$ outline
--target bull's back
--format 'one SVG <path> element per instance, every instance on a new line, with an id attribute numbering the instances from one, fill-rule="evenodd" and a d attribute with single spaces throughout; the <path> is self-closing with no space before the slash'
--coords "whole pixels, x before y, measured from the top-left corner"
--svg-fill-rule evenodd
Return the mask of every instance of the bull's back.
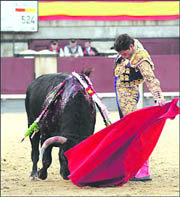
<path id="1" fill-rule="evenodd" d="M 32 81 L 32 82 L 27 89 L 26 93 L 25 106 L 28 117 L 28 123 L 31 124 L 38 116 L 42 111 L 42 108 L 47 95 L 54 87 L 64 81 L 70 74 L 71 73 L 59 73 L 57 74 L 49 74 L 43 75 Z"/>

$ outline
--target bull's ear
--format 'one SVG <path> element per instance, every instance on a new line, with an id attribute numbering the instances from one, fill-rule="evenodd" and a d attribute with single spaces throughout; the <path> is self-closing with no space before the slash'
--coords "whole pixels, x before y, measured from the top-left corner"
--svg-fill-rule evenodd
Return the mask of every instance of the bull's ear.
<path id="1" fill-rule="evenodd" d="M 94 71 L 94 67 L 90 67 L 86 70 L 82 70 L 81 73 L 84 74 L 89 77 L 92 71 L 93 72 Z"/>

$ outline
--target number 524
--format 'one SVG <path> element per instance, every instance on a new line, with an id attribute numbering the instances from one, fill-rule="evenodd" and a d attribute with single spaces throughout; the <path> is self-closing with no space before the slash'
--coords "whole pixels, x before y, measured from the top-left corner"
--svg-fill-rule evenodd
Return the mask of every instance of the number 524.
<path id="1" fill-rule="evenodd" d="M 35 23 L 34 16 L 23 16 L 25 15 L 21 16 L 22 24 L 30 24 Z"/>

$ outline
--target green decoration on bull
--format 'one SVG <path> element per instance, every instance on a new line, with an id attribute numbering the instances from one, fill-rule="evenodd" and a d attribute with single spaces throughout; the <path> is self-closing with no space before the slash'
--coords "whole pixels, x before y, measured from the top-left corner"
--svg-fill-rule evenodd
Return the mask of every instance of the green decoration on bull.
<path id="1" fill-rule="evenodd" d="M 32 139 L 34 135 L 39 131 L 39 127 L 38 124 L 43 117 L 44 117 L 47 112 L 48 114 L 48 111 L 49 107 L 53 104 L 57 97 L 63 92 L 63 88 L 65 84 L 65 81 L 63 81 L 63 82 L 59 84 L 53 89 L 51 94 L 50 94 L 48 98 L 49 98 L 48 104 L 46 105 L 44 109 L 41 113 L 36 119 L 30 126 L 25 134 L 23 139 L 21 141 L 22 143 L 27 136 L 28 136 L 34 131 L 33 135 L 31 137 Z"/>
<path id="2" fill-rule="evenodd" d="M 39 131 L 39 128 L 37 120 L 35 120 L 30 126 L 24 135 L 24 138 L 20 141 L 23 142 L 26 137 L 30 135 L 33 131 L 36 133 Z"/>

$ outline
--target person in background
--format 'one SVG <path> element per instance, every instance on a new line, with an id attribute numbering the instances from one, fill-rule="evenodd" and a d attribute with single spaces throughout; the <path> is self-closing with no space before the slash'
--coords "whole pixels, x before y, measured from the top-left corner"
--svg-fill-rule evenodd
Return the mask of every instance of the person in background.
<path id="1" fill-rule="evenodd" d="M 59 54 L 60 57 L 64 57 L 64 53 L 63 49 L 58 46 L 58 42 L 56 40 L 52 40 L 50 45 L 50 49 L 49 50 L 58 54 Z"/>
<path id="2" fill-rule="evenodd" d="M 91 42 L 92 41 L 89 40 L 85 41 L 83 51 L 84 56 L 95 56 L 99 55 L 99 54 L 96 48 L 95 48 L 91 46 Z"/>
<path id="3" fill-rule="evenodd" d="M 116 99 L 120 117 L 121 118 L 130 113 L 137 110 L 137 104 L 139 97 L 139 84 L 145 82 L 148 88 L 152 94 L 155 102 L 157 105 L 162 106 L 166 103 L 163 97 L 162 92 L 159 81 L 156 77 L 153 71 L 154 69 L 154 65 L 152 61 L 150 56 L 143 46 L 138 40 L 131 37 L 127 34 L 123 34 L 118 36 L 115 40 L 114 47 L 118 54 L 117 58 L 115 62 L 114 73 L 115 85 Z M 131 181 L 145 181 L 152 180 L 149 170 L 149 161 L 147 160 L 139 171 Z"/>
<path id="4" fill-rule="evenodd" d="M 64 47 L 64 53 L 65 57 L 76 57 L 83 56 L 82 46 L 81 48 L 81 46 L 77 44 L 77 40 L 73 39 L 72 38 L 69 42 L 69 44 Z"/>

